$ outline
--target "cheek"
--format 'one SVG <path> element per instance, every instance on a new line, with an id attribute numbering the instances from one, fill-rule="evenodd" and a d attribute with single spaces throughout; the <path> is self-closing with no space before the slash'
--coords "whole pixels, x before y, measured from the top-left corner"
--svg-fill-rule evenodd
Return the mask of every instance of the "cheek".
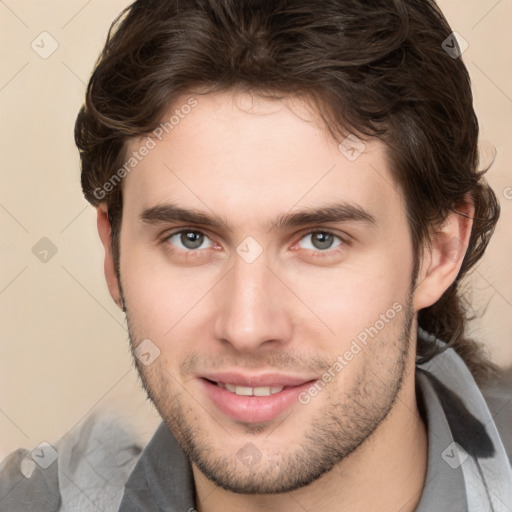
<path id="1" fill-rule="evenodd" d="M 169 271 L 161 266 L 150 253 L 126 243 L 121 252 L 121 260 L 120 264 L 122 285 L 127 307 L 131 314 L 132 320 L 139 330 L 141 335 L 150 337 L 147 331 L 151 331 L 153 335 L 161 336 L 175 323 L 175 319 L 180 313 L 184 301 L 182 296 L 187 294 L 187 290 L 180 290 L 180 284 Z"/>
<path id="2" fill-rule="evenodd" d="M 382 252 L 362 256 L 357 262 L 330 269 L 306 269 L 290 278 L 295 293 L 322 322 L 313 322 L 319 328 L 330 327 L 340 349 L 367 327 L 373 326 L 380 319 L 380 315 L 394 319 L 396 310 L 404 308 L 408 299 L 411 282 L 412 259 L 404 255 Z M 302 324 L 304 329 L 311 329 L 311 325 Z"/>
<path id="3" fill-rule="evenodd" d="M 162 351 L 172 342 L 173 349 L 179 349 L 180 342 L 188 346 L 190 338 L 198 338 L 198 329 L 204 333 L 207 326 L 198 324 L 206 321 L 203 308 L 209 303 L 211 291 L 221 275 L 215 268 L 197 267 L 181 267 L 171 265 L 166 259 L 163 251 L 148 250 L 143 247 L 131 246 L 126 242 L 121 261 L 121 278 L 123 290 L 133 329 L 137 339 L 147 337 L 160 343 Z"/>

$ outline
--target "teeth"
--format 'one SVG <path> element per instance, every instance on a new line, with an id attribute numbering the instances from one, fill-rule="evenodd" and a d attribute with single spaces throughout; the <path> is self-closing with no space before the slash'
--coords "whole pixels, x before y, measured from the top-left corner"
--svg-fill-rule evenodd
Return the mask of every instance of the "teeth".
<path id="1" fill-rule="evenodd" d="M 253 395 L 256 396 L 268 396 L 271 394 L 271 390 L 270 387 L 256 387 L 258 388 L 253 388 Z"/>
<path id="2" fill-rule="evenodd" d="M 244 386 L 239 386 L 228 384 L 221 383 L 217 383 L 218 386 L 226 389 L 229 391 L 242 396 L 268 396 L 280 392 L 285 388 L 283 386 L 275 387 L 257 387 L 253 388 Z"/>

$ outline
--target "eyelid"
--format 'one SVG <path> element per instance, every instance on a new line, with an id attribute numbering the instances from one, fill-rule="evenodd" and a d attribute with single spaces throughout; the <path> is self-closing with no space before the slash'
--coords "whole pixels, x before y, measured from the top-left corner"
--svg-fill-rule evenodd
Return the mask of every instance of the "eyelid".
<path id="1" fill-rule="evenodd" d="M 191 232 L 198 233 L 202 235 L 206 238 L 212 243 L 212 247 L 214 248 L 218 245 L 211 237 L 207 231 L 201 228 L 186 227 L 173 228 L 175 229 L 165 231 L 159 238 L 160 243 L 167 243 L 171 237 L 184 232 Z M 176 247 L 175 250 L 180 251 L 191 253 L 196 252 L 203 251 L 206 249 L 191 249 L 187 250 L 181 249 Z"/>
<path id="2" fill-rule="evenodd" d="M 351 236 L 345 233 L 341 234 L 332 229 L 319 227 L 310 227 L 299 233 L 296 237 L 291 247 L 293 251 L 294 249 L 303 238 L 314 233 L 322 233 L 329 234 L 337 238 L 342 242 L 341 249 L 338 246 L 333 249 L 319 250 L 313 250 L 309 249 L 309 251 L 318 254 L 334 253 L 341 250 L 346 246 L 351 244 L 352 238 Z M 200 228 L 182 226 L 165 232 L 160 239 L 161 243 L 166 243 L 171 237 L 184 232 L 191 232 L 200 233 L 210 240 L 213 249 L 218 248 L 219 244 L 211 238 L 207 230 Z M 206 249 L 191 249 L 187 250 L 176 248 L 174 250 L 190 253 L 203 251 Z"/>
<path id="3" fill-rule="evenodd" d="M 300 232 L 297 236 L 297 241 L 292 245 L 295 245 L 301 240 L 305 237 L 314 233 L 320 233 L 329 234 L 338 238 L 345 244 L 349 245 L 351 243 L 352 237 L 345 233 L 342 234 L 332 229 L 327 228 L 323 228 L 313 227 L 314 228 L 309 228 L 304 231 Z"/>
<path id="4" fill-rule="evenodd" d="M 195 232 L 203 234 L 208 236 L 207 230 L 200 228 L 188 226 L 181 226 L 174 228 L 167 229 L 158 237 L 162 239 L 166 239 L 172 236 L 182 232 Z"/>

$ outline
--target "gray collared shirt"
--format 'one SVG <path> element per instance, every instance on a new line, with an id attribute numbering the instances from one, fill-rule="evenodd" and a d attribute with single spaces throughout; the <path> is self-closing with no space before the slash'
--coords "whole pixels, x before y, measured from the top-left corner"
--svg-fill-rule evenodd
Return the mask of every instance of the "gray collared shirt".
<path id="1" fill-rule="evenodd" d="M 427 363 L 418 366 L 416 372 L 416 384 L 419 407 L 428 430 L 428 463 L 425 484 L 416 512 L 512 512 L 512 473 L 508 459 L 488 408 L 482 395 L 468 369 L 453 349 L 448 349 Z M 135 512 L 140 510 L 160 512 L 190 511 L 195 509 L 194 486 L 190 466 L 181 448 L 163 422 L 144 452 L 127 483 L 119 512 Z"/>
<path id="2" fill-rule="evenodd" d="M 144 447 L 140 440 L 120 418 L 108 416 L 90 416 L 83 426 L 55 443 L 57 458 L 49 467 L 43 468 L 34 463 L 33 453 L 21 448 L 10 455 L 0 465 L 0 511 L 5 512 L 21 512 L 36 510 L 40 512 L 138 512 L 191 512 L 195 510 L 195 489 L 190 463 L 177 441 L 162 421 L 149 443 Z M 512 512 L 512 471 L 492 416 L 481 393 L 467 367 L 453 349 L 448 349 L 416 369 L 416 389 L 419 408 L 428 430 L 427 475 L 416 512 Z"/>

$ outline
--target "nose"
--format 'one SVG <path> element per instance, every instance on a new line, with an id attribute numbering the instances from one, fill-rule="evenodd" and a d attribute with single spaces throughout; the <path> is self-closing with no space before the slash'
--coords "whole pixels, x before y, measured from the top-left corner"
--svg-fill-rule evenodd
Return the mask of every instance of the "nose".
<path id="1" fill-rule="evenodd" d="M 241 258 L 236 256 L 233 268 L 223 280 L 222 286 L 217 290 L 216 305 L 217 312 L 214 325 L 214 335 L 216 339 L 229 344 L 239 352 L 253 351 L 264 346 L 269 348 L 283 346 L 291 340 L 293 328 L 290 306 L 292 302 L 287 289 L 276 275 L 275 270 L 269 268 L 267 259 L 264 254 L 254 262 L 248 263 Z"/>

